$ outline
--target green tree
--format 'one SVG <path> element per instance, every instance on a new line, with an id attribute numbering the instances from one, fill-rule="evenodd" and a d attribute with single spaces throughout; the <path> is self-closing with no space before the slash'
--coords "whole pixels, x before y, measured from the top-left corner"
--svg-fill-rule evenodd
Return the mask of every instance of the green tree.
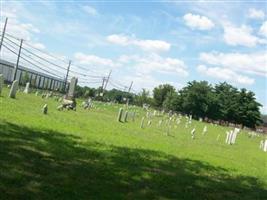
<path id="1" fill-rule="evenodd" d="M 237 111 L 238 115 L 237 121 L 240 125 L 241 123 L 243 128 L 245 126 L 249 127 L 254 128 L 258 125 L 262 123 L 262 121 L 259 109 L 259 107 L 262 105 L 257 102 L 256 101 L 255 95 L 254 93 L 243 88 L 240 92 L 238 96 L 238 101 L 239 107 Z"/>
<path id="2" fill-rule="evenodd" d="M 136 105 L 142 106 L 144 104 L 151 104 L 152 100 L 149 94 L 149 91 L 144 89 L 142 89 L 142 90 L 139 94 L 135 96 L 135 101 L 134 99 Z"/>
<path id="3" fill-rule="evenodd" d="M 159 85 L 159 86 L 154 88 L 153 92 L 154 104 L 155 106 L 161 108 L 163 105 L 163 103 L 167 97 L 168 93 L 173 93 L 175 92 L 175 88 L 172 86 L 168 84 L 162 84 L 164 85 Z"/>
<path id="4" fill-rule="evenodd" d="M 237 121 L 238 115 L 237 111 L 239 106 L 238 99 L 238 89 L 229 84 L 225 82 L 215 85 L 215 92 L 217 96 L 218 102 L 220 109 L 218 114 L 220 119 L 226 122 L 236 123 Z"/>
<path id="5" fill-rule="evenodd" d="M 193 81 L 188 83 L 188 85 L 181 90 L 179 92 L 181 107 L 182 112 L 193 115 L 193 117 L 197 118 L 201 117 L 203 118 L 207 117 L 210 112 L 209 106 L 210 106 L 212 94 L 212 86 L 207 83 L 209 82 L 204 81 L 196 82 L 198 81 Z"/>

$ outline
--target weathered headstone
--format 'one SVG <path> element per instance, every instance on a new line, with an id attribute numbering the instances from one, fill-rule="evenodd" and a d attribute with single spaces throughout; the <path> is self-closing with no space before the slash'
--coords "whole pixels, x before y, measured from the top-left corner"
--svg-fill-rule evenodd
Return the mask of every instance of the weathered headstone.
<path id="1" fill-rule="evenodd" d="M 203 136 L 207 131 L 207 126 L 205 125 L 202 132 Z"/>
<path id="2" fill-rule="evenodd" d="M 141 123 L 140 127 L 143 128 L 144 128 L 144 122 L 145 118 L 143 117 L 142 116 Z"/>
<path id="3" fill-rule="evenodd" d="M 128 111 L 126 111 L 124 115 L 124 120 L 122 121 L 127 122 L 128 115 Z"/>
<path id="4" fill-rule="evenodd" d="M 122 122 L 121 117 L 122 119 L 123 109 L 124 108 L 120 108 L 119 111 L 117 119 L 118 122 Z"/>
<path id="5" fill-rule="evenodd" d="M 29 93 L 29 91 L 30 83 L 28 82 L 27 81 L 26 86 L 23 92 L 27 94 Z"/>
<path id="6" fill-rule="evenodd" d="M 191 135 L 192 139 L 195 139 L 195 128 L 193 128 L 191 132 Z"/>
<path id="7" fill-rule="evenodd" d="M 263 146 L 263 151 L 266 152 L 267 152 L 267 139 L 266 139 Z"/>
<path id="8" fill-rule="evenodd" d="M 47 114 L 48 111 L 48 107 L 46 103 L 43 107 L 42 112 L 43 110 L 43 114 Z"/>
<path id="9" fill-rule="evenodd" d="M 72 77 L 70 82 L 68 94 L 69 97 L 74 97 L 76 85 L 77 85 L 78 79 L 74 77 Z"/>
<path id="10" fill-rule="evenodd" d="M 15 98 L 16 97 L 16 93 L 18 89 L 18 81 L 16 80 L 14 80 L 11 87 L 9 95 L 10 98 Z"/>
<path id="11" fill-rule="evenodd" d="M 135 119 L 135 113 L 136 115 L 135 111 L 133 112 L 132 113 L 132 120 L 134 123 Z"/>
<path id="12" fill-rule="evenodd" d="M 0 74 L 0 94 L 1 96 L 2 89 L 4 85 L 4 79 L 3 74 Z"/>

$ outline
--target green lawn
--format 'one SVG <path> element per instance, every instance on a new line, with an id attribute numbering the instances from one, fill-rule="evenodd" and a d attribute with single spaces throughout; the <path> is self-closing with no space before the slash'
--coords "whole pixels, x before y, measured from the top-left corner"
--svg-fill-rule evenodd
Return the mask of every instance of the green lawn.
<path id="1" fill-rule="evenodd" d="M 201 133 L 205 124 L 194 120 L 192 124 L 187 130 L 184 125 L 185 118 L 177 127 L 173 125 L 169 136 L 166 136 L 166 124 L 159 128 L 157 124 L 161 117 L 154 117 L 150 127 L 140 128 L 140 122 L 145 113 L 141 109 L 132 107 L 128 110 L 136 110 L 138 114 L 134 122 L 120 123 L 116 122 L 117 115 L 120 105 L 107 105 L 96 103 L 97 108 L 90 110 L 83 110 L 79 105 L 77 111 L 57 111 L 58 102 L 51 98 L 47 100 L 33 94 L 25 94 L 19 92 L 16 99 L 7 98 L 8 91 L 5 87 L 0 98 L 0 199 L 141 199 L 213 199 L 220 200 L 239 199 L 246 200 L 267 199 L 267 154 L 259 149 L 260 140 L 265 137 L 249 138 L 245 130 L 238 136 L 236 144 L 231 146 L 224 144 L 226 128 L 208 124 L 208 133 L 204 137 Z M 41 111 L 42 107 L 46 102 L 48 106 L 48 115 L 43 115 Z M 196 126 L 196 139 L 192 141 L 190 132 Z M 219 133 L 220 139 L 216 140 Z"/>

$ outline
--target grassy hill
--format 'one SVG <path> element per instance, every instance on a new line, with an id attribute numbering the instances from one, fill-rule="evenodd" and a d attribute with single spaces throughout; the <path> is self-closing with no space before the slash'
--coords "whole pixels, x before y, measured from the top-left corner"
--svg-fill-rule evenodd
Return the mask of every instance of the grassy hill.
<path id="1" fill-rule="evenodd" d="M 145 129 L 140 129 L 140 120 L 146 113 L 137 107 L 130 107 L 129 111 L 134 110 L 138 113 L 134 121 L 130 120 L 126 123 L 120 123 L 116 121 L 118 109 L 124 105 L 111 105 L 95 102 L 96 108 L 89 110 L 83 110 L 79 105 L 77 111 L 57 111 L 56 107 L 60 104 L 52 98 L 46 99 L 30 94 L 17 93 L 17 99 L 7 98 L 8 90 L 4 89 L 0 98 L 0 199 L 217 199 L 240 199 L 244 200 L 267 199 L 267 154 L 259 149 L 260 142 L 264 136 L 249 138 L 247 133 L 243 131 L 239 134 L 235 145 L 225 145 L 225 131 L 229 128 L 193 121 L 189 128 L 185 128 L 185 117 L 179 125 L 172 123 L 169 136 L 166 135 L 167 127 L 165 123 L 160 127 L 157 126 L 159 120 L 167 116 L 154 116 L 150 127 L 145 122 Z M 46 102 L 48 106 L 48 115 L 43 115 L 41 111 L 42 107 Z M 190 133 L 193 127 L 196 127 L 196 138 L 192 140 Z M 205 136 L 201 132 L 206 124 L 209 130 Z M 81 99 L 77 103 L 81 105 Z"/>

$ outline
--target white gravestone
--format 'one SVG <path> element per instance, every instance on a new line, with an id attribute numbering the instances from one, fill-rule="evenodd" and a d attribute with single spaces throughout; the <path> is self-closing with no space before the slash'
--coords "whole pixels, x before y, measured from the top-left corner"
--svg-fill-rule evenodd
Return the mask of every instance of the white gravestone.
<path id="1" fill-rule="evenodd" d="M 191 132 L 191 136 L 193 140 L 195 137 L 195 128 L 193 128 Z"/>
<path id="2" fill-rule="evenodd" d="M 9 95 L 10 98 L 15 98 L 16 97 L 16 93 L 18 89 L 18 81 L 16 80 L 14 80 L 11 87 Z"/>
<path id="3" fill-rule="evenodd" d="M 267 152 L 267 139 L 266 139 L 263 146 L 263 151 L 266 152 Z"/>
<path id="4" fill-rule="evenodd" d="M 42 111 L 43 109 L 43 114 L 47 114 L 48 110 L 48 107 L 46 103 L 45 106 L 44 104 Z"/>
<path id="5" fill-rule="evenodd" d="M 202 135 L 203 134 L 204 135 L 207 131 L 207 126 L 205 125 L 203 129 Z"/>
<path id="6" fill-rule="evenodd" d="M 27 94 L 29 93 L 29 91 L 30 83 L 28 82 L 27 81 L 26 86 L 23 92 Z"/>

